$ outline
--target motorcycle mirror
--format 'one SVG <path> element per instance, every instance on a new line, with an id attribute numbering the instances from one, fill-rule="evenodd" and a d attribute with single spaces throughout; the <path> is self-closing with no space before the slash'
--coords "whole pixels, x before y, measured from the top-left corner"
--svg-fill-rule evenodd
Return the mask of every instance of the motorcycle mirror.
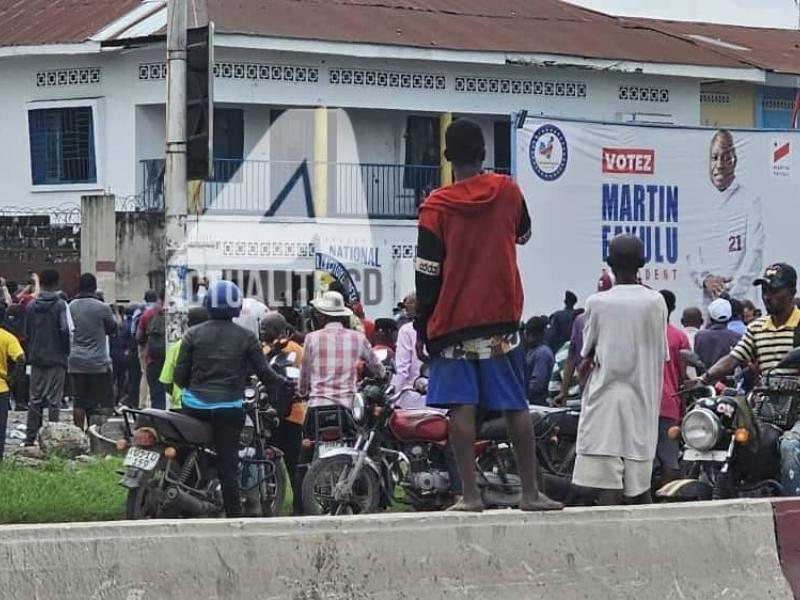
<path id="1" fill-rule="evenodd" d="M 687 350 L 681 350 L 680 355 L 681 357 L 687 365 L 693 367 L 697 370 L 698 374 L 702 374 L 706 372 L 707 368 L 706 366 L 697 354 L 691 351 Z"/>
<path id="2" fill-rule="evenodd" d="M 800 368 L 800 348 L 796 348 L 789 352 L 778 364 L 775 368 L 778 369 Z"/>

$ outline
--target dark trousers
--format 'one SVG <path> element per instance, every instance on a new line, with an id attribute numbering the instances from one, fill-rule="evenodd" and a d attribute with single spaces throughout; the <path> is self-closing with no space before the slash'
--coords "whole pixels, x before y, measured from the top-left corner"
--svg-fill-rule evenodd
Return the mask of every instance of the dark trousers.
<path id="1" fill-rule="evenodd" d="M 139 400 L 141 380 L 141 368 L 137 352 L 134 348 L 130 354 L 127 361 L 128 375 L 129 379 L 128 384 L 127 405 L 132 408 L 139 408 Z"/>
<path id="2" fill-rule="evenodd" d="M 15 410 L 23 410 L 27 409 L 29 401 L 29 394 L 30 378 L 28 374 L 22 371 L 18 376 L 13 387 L 12 394 L 14 402 Z"/>
<path id="3" fill-rule="evenodd" d="M 163 368 L 163 361 L 147 364 L 146 373 L 150 396 L 151 407 L 155 409 L 166 410 L 166 390 L 159 380 L 160 375 Z"/>
<path id="4" fill-rule="evenodd" d="M 210 424 L 214 433 L 214 443 L 217 454 L 217 463 L 222 489 L 224 506 L 227 517 L 240 517 L 242 512 L 238 476 L 238 469 L 240 440 L 245 418 L 244 409 L 209 409 L 201 410 L 184 407 L 183 413 Z"/>
<path id="5" fill-rule="evenodd" d="M 302 480 L 297 473 L 297 467 L 301 450 L 302 435 L 303 427 L 297 424 L 289 422 L 284 420 L 273 434 L 272 440 L 275 446 L 279 448 L 284 454 L 284 459 L 291 483 L 293 495 L 293 510 L 295 514 L 302 514 Z"/>
<path id="6" fill-rule="evenodd" d="M 5 392 L 0 394 L 0 462 L 3 460 L 5 444 L 8 415 L 10 403 L 10 392 Z"/>
<path id="7" fill-rule="evenodd" d="M 128 366 L 128 358 L 122 355 L 121 355 L 113 359 L 113 376 L 114 382 L 116 403 L 119 404 L 127 399 L 128 389 L 128 377 L 129 373 Z"/>
<path id="8" fill-rule="evenodd" d="M 61 404 L 64 397 L 64 392 L 66 373 L 66 368 L 58 366 L 44 367 L 33 365 L 31 369 L 30 380 L 30 396 L 27 421 L 26 443 L 34 443 L 42 424 L 45 408 L 48 412 L 48 421 L 53 422 L 59 422 Z"/>

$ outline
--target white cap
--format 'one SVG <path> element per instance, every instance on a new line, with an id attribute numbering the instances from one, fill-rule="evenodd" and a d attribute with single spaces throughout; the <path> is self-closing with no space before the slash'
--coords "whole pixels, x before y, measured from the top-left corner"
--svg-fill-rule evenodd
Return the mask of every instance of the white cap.
<path id="1" fill-rule="evenodd" d="M 233 322 L 253 332 L 259 338 L 260 321 L 270 312 L 267 306 L 255 298 L 249 297 L 244 299 L 243 298 L 240 316 L 233 319 Z"/>
<path id="2" fill-rule="evenodd" d="M 731 303 L 725 299 L 719 298 L 710 303 L 708 309 L 708 313 L 711 320 L 715 322 L 724 323 L 729 321 L 732 316 L 732 310 Z"/>

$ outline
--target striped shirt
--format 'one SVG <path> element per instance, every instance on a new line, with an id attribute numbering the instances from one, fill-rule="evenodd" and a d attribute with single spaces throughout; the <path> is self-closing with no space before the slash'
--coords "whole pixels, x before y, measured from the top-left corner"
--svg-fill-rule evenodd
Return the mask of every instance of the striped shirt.
<path id="1" fill-rule="evenodd" d="M 762 375 L 776 366 L 795 346 L 795 331 L 800 325 L 800 310 L 795 308 L 785 324 L 780 327 L 776 327 L 771 316 L 764 316 L 754 321 L 749 325 L 745 334 L 731 352 L 731 356 L 741 364 L 755 363 Z M 800 375 L 800 369 L 781 369 L 775 371 L 774 375 Z"/>
<path id="2" fill-rule="evenodd" d="M 363 333 L 345 328 L 339 323 L 334 322 L 326 325 L 323 329 L 309 333 L 305 339 L 298 390 L 298 397 L 308 397 L 308 408 L 323 406 L 339 405 L 351 408 L 356 389 L 356 384 L 359 362 L 362 361 L 368 365 L 371 372 L 382 376 L 384 372 L 382 365 Z"/>

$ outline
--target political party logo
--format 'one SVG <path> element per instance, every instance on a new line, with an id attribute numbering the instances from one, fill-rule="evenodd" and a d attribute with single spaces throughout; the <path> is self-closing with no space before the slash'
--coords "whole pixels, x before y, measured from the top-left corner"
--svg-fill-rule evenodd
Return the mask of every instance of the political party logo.
<path id="1" fill-rule="evenodd" d="M 655 166 L 655 150 L 649 149 L 603 148 L 602 153 L 602 172 L 614 174 L 635 174 L 650 175 L 654 174 Z"/>
<path id="2" fill-rule="evenodd" d="M 542 126 L 535 131 L 530 142 L 529 157 L 531 165 L 535 173 L 542 179 L 546 181 L 553 181 L 559 178 L 565 171 L 568 160 L 568 146 L 565 136 L 559 128 L 553 125 L 548 124 Z"/>
<path id="3" fill-rule="evenodd" d="M 773 176 L 778 177 L 791 177 L 792 149 L 791 142 L 785 139 L 773 140 L 772 149 L 772 168 Z"/>

